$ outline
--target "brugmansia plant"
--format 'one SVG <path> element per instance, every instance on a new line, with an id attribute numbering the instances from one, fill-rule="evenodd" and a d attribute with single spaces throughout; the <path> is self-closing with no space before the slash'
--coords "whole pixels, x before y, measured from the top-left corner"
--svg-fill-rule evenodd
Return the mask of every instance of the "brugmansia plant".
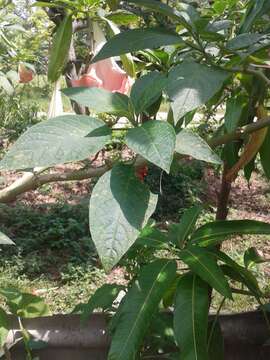
<path id="1" fill-rule="evenodd" d="M 169 359 L 193 360 L 222 359 L 222 346 L 215 346 L 217 341 L 222 344 L 221 333 L 217 322 L 208 324 L 208 316 L 213 288 L 225 299 L 232 299 L 235 292 L 251 295 L 262 305 L 265 297 L 249 267 L 250 263 L 263 261 L 252 248 L 245 253 L 245 266 L 241 266 L 221 250 L 221 245 L 227 238 L 245 234 L 270 234 L 270 224 L 251 220 L 226 220 L 231 185 L 242 168 L 248 181 L 259 157 L 266 177 L 270 178 L 270 120 L 267 109 L 269 93 L 269 54 L 270 36 L 269 27 L 270 5 L 268 0 L 234 1 L 214 1 L 211 6 L 194 7 L 184 2 L 169 1 L 172 6 L 156 0 L 129 0 L 120 4 L 116 13 L 113 1 L 107 1 L 112 11 L 107 14 L 96 13 L 95 20 L 114 28 L 113 19 L 125 25 L 134 17 L 143 16 L 137 23 L 144 26 L 116 33 L 92 59 L 92 65 L 112 57 L 133 54 L 133 59 L 128 55 L 122 63 L 136 68 L 139 76 L 134 82 L 129 95 L 118 92 L 111 92 L 101 87 L 77 87 L 64 89 L 63 93 L 73 101 L 97 114 L 108 114 L 99 118 L 85 115 L 67 115 L 44 121 L 30 128 L 13 146 L 0 163 L 3 170 L 20 170 L 38 167 L 48 168 L 58 164 L 84 160 L 98 153 L 113 140 L 116 131 L 114 125 L 120 117 L 126 118 L 126 126 L 121 130 L 125 133 L 123 149 L 128 147 L 134 155 L 128 160 L 120 153 L 118 158 L 94 169 L 91 165 L 73 172 L 37 174 L 30 185 L 22 185 L 15 195 L 51 181 L 78 180 L 93 177 L 99 177 L 91 196 L 89 209 L 90 231 L 104 268 L 109 272 L 124 256 L 139 263 L 128 286 L 106 285 L 97 290 L 88 303 L 79 305 L 76 309 L 85 320 L 95 308 L 111 309 L 120 291 L 124 289 L 124 296 L 111 321 L 112 342 L 108 356 L 110 360 L 130 360 L 144 357 L 150 351 L 145 342 L 153 324 L 161 333 L 156 356 L 166 353 Z M 154 164 L 169 175 L 173 161 L 185 156 L 211 163 L 223 172 L 215 221 L 196 226 L 202 208 L 199 204 L 186 211 L 178 224 L 172 224 L 167 231 L 161 231 L 149 222 L 157 204 L 157 195 L 153 194 L 143 180 L 147 164 Z M 57 4 L 65 15 L 56 33 L 49 68 L 49 80 L 56 81 L 65 69 L 65 61 L 72 37 L 71 31 L 73 18 L 86 13 L 81 1 L 69 2 L 59 0 Z M 203 138 L 187 127 L 202 108 L 209 114 L 214 114 L 222 105 L 226 105 L 225 117 Z M 165 329 L 160 310 L 173 307 L 173 328 L 172 339 L 161 331 Z M 167 119 L 163 121 L 156 119 L 162 101 L 168 101 L 169 107 Z M 150 262 L 141 266 L 140 259 L 145 251 L 152 254 Z M 232 281 L 240 287 L 232 287 Z M 176 342 L 179 352 L 174 348 Z"/>

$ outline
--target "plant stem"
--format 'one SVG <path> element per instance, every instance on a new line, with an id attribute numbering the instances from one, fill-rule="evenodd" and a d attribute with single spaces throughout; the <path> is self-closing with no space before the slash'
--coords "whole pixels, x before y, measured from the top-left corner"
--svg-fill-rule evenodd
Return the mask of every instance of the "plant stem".
<path id="1" fill-rule="evenodd" d="M 224 164 L 224 169 L 223 169 L 221 185 L 220 190 L 218 197 L 217 205 L 216 220 L 226 220 L 228 213 L 228 205 L 231 188 L 231 182 L 226 181 L 226 177 L 227 171 L 228 169 L 226 164 Z"/>
<path id="2" fill-rule="evenodd" d="M 266 117 L 258 122 L 254 122 L 243 127 L 237 129 L 233 132 L 226 134 L 223 135 L 219 137 L 210 139 L 208 142 L 209 146 L 213 148 L 230 142 L 244 138 L 245 136 L 250 134 L 265 127 L 266 127 L 270 126 L 270 117 Z"/>
<path id="3" fill-rule="evenodd" d="M 26 360 L 32 360 L 32 356 L 30 346 L 29 348 L 29 343 L 30 337 L 26 329 L 25 329 L 23 325 L 20 317 L 18 317 L 18 320 L 20 328 L 22 335 L 25 348 L 26 352 Z"/>
<path id="4" fill-rule="evenodd" d="M 207 347 L 207 348 L 209 352 L 209 347 L 211 343 L 212 337 L 213 336 L 215 327 L 217 323 L 220 312 L 225 302 L 226 298 L 224 297 L 221 302 L 218 309 L 212 325 L 211 328 L 208 340 Z"/>
<path id="5" fill-rule="evenodd" d="M 262 71 L 253 69 L 254 68 L 249 67 L 245 68 L 235 67 L 236 68 L 226 69 L 224 70 L 235 73 L 239 73 L 239 72 L 256 76 L 257 77 L 264 81 L 269 87 L 270 85 L 270 80 Z"/>

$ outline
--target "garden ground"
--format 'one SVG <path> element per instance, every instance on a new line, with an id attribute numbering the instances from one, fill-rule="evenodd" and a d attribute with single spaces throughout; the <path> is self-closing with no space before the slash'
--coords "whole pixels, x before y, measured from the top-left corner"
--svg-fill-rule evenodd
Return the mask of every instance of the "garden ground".
<path id="1" fill-rule="evenodd" d="M 51 184 L 23 195 L 14 203 L 7 205 L 0 205 L 1 229 L 15 241 L 16 246 L 3 249 L 0 261 L 0 278 L 1 286 L 16 286 L 23 290 L 32 292 L 45 298 L 53 313 L 66 313 L 72 310 L 78 302 L 85 302 L 98 286 L 106 282 L 114 282 L 121 283 L 125 282 L 125 271 L 120 267 L 116 268 L 109 274 L 105 274 L 100 264 L 90 237 L 88 227 L 88 202 L 95 180 L 87 180 L 80 182 Z M 159 222 L 163 217 L 172 221 L 177 221 L 184 210 L 201 199 L 208 202 L 208 208 L 199 219 L 200 223 L 214 218 L 215 203 L 216 193 L 219 187 L 219 181 L 213 169 L 204 167 L 199 162 L 195 168 L 187 163 L 181 165 L 181 169 L 170 178 L 162 177 L 162 193 L 155 219 Z M 247 185 L 245 178 L 239 178 L 233 187 L 231 197 L 231 210 L 229 214 L 229 219 L 236 219 L 243 218 L 270 222 L 269 211 L 270 185 L 262 179 L 258 170 Z M 224 247 L 235 260 L 243 262 L 241 255 L 246 248 L 256 246 L 262 255 L 270 258 L 269 236 L 244 236 L 224 242 Z M 223 311 L 236 311 L 253 309 L 257 306 L 251 298 L 235 295 L 235 303 L 228 302 Z M 254 271 L 264 289 L 270 289 L 270 264 L 265 263 Z M 159 192 L 160 173 L 151 169 L 146 180 L 154 192 Z M 16 175 L 11 174 L 5 179 L 7 183 L 15 179 Z M 219 296 L 215 294 L 214 308 L 218 303 Z"/>

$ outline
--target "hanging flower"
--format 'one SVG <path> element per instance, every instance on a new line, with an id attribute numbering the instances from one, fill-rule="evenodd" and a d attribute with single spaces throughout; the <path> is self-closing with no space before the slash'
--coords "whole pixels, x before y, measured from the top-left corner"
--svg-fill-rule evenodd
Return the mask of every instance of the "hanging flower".
<path id="1" fill-rule="evenodd" d="M 114 92 L 119 92 L 123 94 L 127 94 L 132 86 L 133 80 L 128 76 L 126 72 L 121 69 L 113 58 L 109 58 L 90 65 L 87 70 L 88 71 L 77 80 L 71 80 L 72 87 L 95 87 L 102 88 L 109 91 Z M 106 42 L 104 35 L 101 30 L 95 22 L 93 28 L 94 37 L 95 41 L 95 45 L 94 54 L 97 54 Z"/>
<path id="2" fill-rule="evenodd" d="M 34 77 L 34 72 L 26 67 L 24 64 L 19 64 L 18 68 L 19 82 L 24 84 L 28 83 L 32 81 Z"/>

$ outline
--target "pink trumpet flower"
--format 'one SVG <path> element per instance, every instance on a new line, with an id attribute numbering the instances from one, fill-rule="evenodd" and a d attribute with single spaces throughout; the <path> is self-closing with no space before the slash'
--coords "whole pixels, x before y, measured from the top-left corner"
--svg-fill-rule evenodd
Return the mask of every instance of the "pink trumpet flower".
<path id="1" fill-rule="evenodd" d="M 123 94 L 127 94 L 132 86 L 133 80 L 128 76 L 126 72 L 121 69 L 113 58 L 102 60 L 89 66 L 86 73 L 82 75 L 79 79 L 75 80 L 71 80 L 72 87 L 95 87 L 102 88 L 109 91 L 114 92 L 118 92 Z M 97 24 L 95 24 L 94 31 L 94 37 L 96 41 L 95 55 L 99 51 L 106 41 L 103 34 L 99 28 Z"/>

